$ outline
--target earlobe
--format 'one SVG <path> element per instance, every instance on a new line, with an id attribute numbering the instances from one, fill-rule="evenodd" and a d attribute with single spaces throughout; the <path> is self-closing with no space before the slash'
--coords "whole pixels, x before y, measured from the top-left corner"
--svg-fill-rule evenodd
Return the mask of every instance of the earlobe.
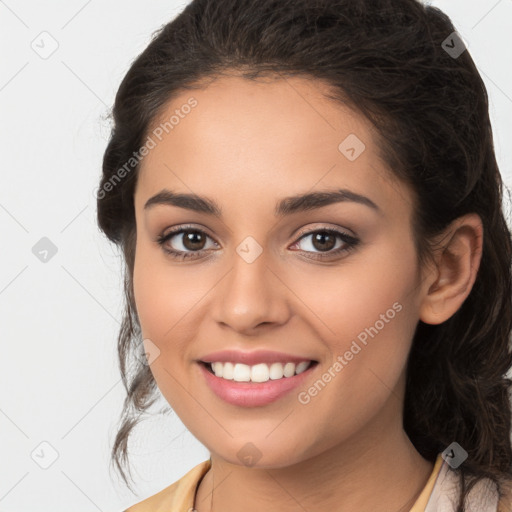
<path id="1" fill-rule="evenodd" d="M 420 311 L 420 319 L 424 322 L 430 324 L 439 324 L 449 319 L 461 306 L 470 293 L 476 278 L 482 255 L 483 239 L 483 226 L 479 215 L 471 213 L 459 218 L 452 222 L 443 234 L 435 251 L 435 266 L 424 283 L 424 290 Z"/>

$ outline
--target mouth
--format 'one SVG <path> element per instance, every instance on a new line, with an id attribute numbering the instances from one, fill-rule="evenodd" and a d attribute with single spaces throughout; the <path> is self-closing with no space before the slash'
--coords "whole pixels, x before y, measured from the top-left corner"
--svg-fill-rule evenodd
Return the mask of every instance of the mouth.
<path id="1" fill-rule="evenodd" d="M 319 361 L 304 355 L 262 349 L 247 351 L 231 348 L 202 355 L 196 359 L 197 367 L 202 377 L 202 381 L 210 391 L 224 402 L 240 407 L 263 407 L 288 395 L 296 388 L 306 386 L 307 382 L 317 373 L 316 368 L 321 366 Z"/>
<path id="2" fill-rule="evenodd" d="M 314 360 L 295 362 L 290 361 L 284 362 L 262 363 L 251 365 L 226 361 L 226 362 L 217 361 L 213 362 L 199 361 L 206 371 L 218 378 L 229 381 L 244 383 L 264 383 L 270 381 L 274 381 L 291 378 L 307 371 L 318 365 L 318 361 Z"/>
<path id="3" fill-rule="evenodd" d="M 204 382 L 213 394 L 226 403 L 243 408 L 264 407 L 290 394 L 293 390 L 306 384 L 319 365 L 317 361 L 309 360 L 296 363 L 260 363 L 250 366 L 241 363 L 197 361 L 199 370 L 203 377 Z M 216 375 L 215 371 L 222 372 L 222 376 Z"/>

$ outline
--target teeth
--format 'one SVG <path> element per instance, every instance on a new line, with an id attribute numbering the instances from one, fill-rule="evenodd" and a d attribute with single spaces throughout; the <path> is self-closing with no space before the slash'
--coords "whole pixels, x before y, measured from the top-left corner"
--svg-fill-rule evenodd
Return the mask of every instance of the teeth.
<path id="1" fill-rule="evenodd" d="M 250 379 L 253 382 L 265 382 L 269 380 L 270 376 L 270 370 L 267 364 L 261 363 L 250 367 Z M 249 367 L 243 364 L 247 369 Z"/>
<path id="2" fill-rule="evenodd" d="M 222 377 L 223 375 L 223 364 L 219 362 L 213 362 L 215 363 L 210 363 L 210 366 L 214 374 L 218 377 Z"/>
<path id="3" fill-rule="evenodd" d="M 245 364 L 228 362 L 223 363 L 219 362 L 209 363 L 212 370 L 216 376 L 229 380 L 233 380 L 237 382 L 254 382 L 258 383 L 267 382 L 269 379 L 274 380 L 291 377 L 300 374 L 308 369 L 313 361 L 305 361 L 297 364 L 290 362 L 283 365 L 282 363 L 272 363 L 270 366 L 264 363 L 262 363 L 251 366 Z"/>
<path id="4" fill-rule="evenodd" d="M 283 365 L 280 363 L 273 363 L 270 367 L 270 379 L 275 380 L 283 378 L 284 373 L 283 369 Z"/>
<path id="5" fill-rule="evenodd" d="M 310 366 L 311 362 L 312 361 L 305 361 L 307 362 L 302 362 L 297 365 L 295 370 L 296 374 L 299 374 L 303 372 Z"/>

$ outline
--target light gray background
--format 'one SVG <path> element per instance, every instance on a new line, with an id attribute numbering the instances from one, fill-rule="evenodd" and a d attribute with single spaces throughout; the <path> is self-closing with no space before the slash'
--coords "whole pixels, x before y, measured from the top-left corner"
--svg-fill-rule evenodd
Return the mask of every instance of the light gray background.
<path id="1" fill-rule="evenodd" d="M 2 335 L 0 369 L 0 511 L 63 512 L 118 511 L 164 488 L 210 455 L 174 415 L 150 418 L 139 428 L 133 441 L 132 458 L 138 485 L 138 497 L 129 493 L 109 467 L 109 455 L 124 395 L 117 367 L 116 340 L 122 308 L 120 255 L 98 232 L 94 197 L 110 127 L 106 117 L 119 84 L 133 59 L 145 48 L 153 32 L 176 15 L 187 2 L 166 0 L 127 3 L 119 0 L 28 1 L 0 0 L 0 46 L 2 53 L 0 72 L 0 94 L 2 155 L 0 177 L 0 322 Z M 430 2 L 446 11 L 464 39 L 484 79 L 489 92 L 498 161 L 506 183 L 512 187 L 512 65 L 512 0 L 441 0 Z M 40 261 L 31 250 L 42 237 L 50 238 L 58 252 L 46 262 Z M 59 44 L 52 56 L 43 55 Z"/>

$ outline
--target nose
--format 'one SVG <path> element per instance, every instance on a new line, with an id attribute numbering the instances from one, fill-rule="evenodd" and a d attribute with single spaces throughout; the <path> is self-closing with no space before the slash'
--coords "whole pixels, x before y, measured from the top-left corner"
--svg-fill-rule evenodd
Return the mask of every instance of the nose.
<path id="1" fill-rule="evenodd" d="M 272 265 L 264 249 L 261 254 L 253 261 L 244 258 L 237 253 L 233 255 L 232 268 L 216 288 L 213 304 L 213 311 L 214 319 L 217 323 L 241 333 L 249 335 L 259 333 L 263 325 L 272 326 L 284 325 L 288 320 L 290 315 L 290 304 L 289 300 L 291 292 L 284 281 L 283 277 L 279 275 L 278 265 Z"/>

